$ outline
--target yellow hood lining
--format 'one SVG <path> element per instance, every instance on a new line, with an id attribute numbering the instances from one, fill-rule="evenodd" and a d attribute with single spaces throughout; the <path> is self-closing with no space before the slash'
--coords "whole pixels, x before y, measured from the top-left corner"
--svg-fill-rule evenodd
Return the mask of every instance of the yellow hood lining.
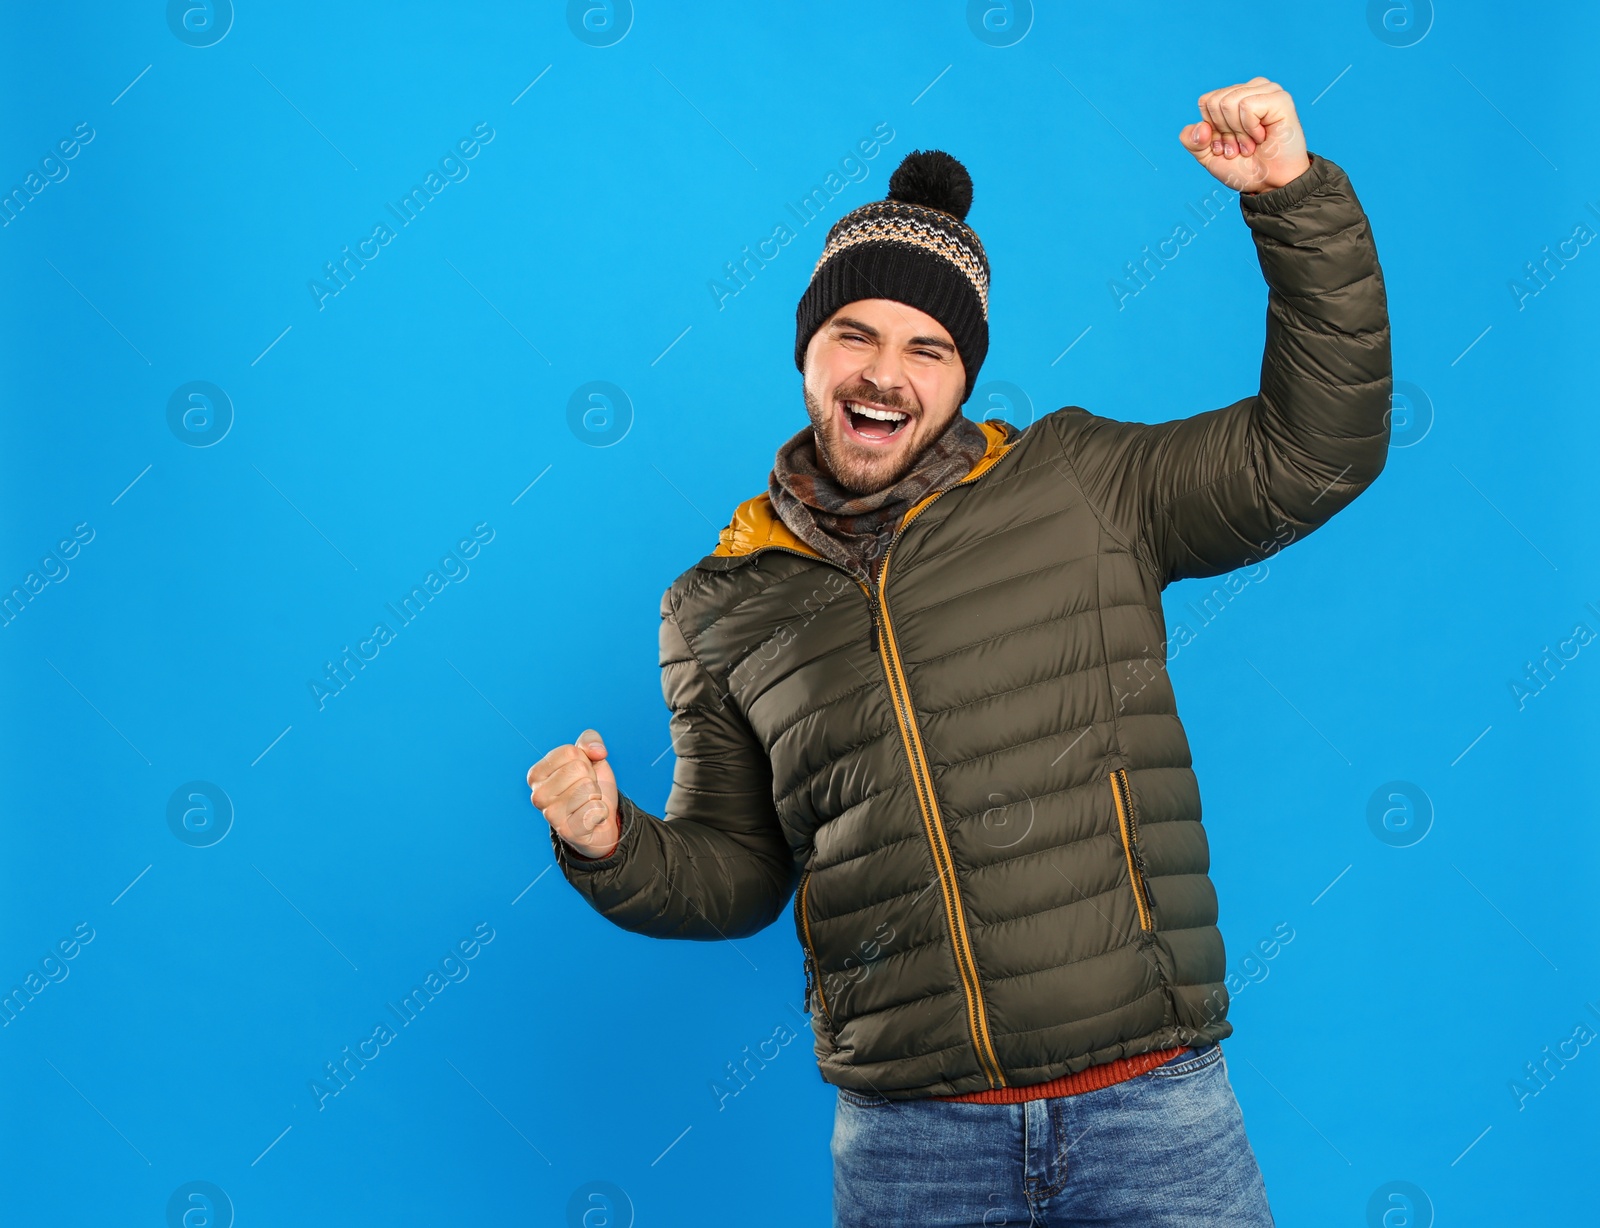
<path id="1" fill-rule="evenodd" d="M 819 558 L 820 554 L 794 534 L 778 517 L 766 492 L 739 504 L 729 525 L 720 532 L 718 545 L 712 554 L 724 556 L 749 554 L 765 548 L 781 547 Z M 988 439 L 986 451 L 962 481 L 970 481 L 987 471 L 1008 451 L 1006 426 L 1000 419 L 978 423 Z M 902 525 L 940 492 L 934 492 L 908 509 L 901 521 Z"/>

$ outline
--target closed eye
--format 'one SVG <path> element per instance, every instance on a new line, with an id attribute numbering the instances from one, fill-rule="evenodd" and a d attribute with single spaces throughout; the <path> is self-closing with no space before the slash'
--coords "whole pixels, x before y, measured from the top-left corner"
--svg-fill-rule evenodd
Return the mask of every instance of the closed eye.
<path id="1" fill-rule="evenodd" d="M 941 360 L 944 356 L 942 353 L 924 348 L 918 348 L 911 353 L 937 360 Z M 840 335 L 840 340 L 866 342 L 866 338 L 856 333 L 846 333 Z"/>
<path id="2" fill-rule="evenodd" d="M 932 358 L 937 361 L 943 361 L 946 356 L 938 350 L 918 349 L 911 352 L 924 358 Z M 841 341 L 857 341 L 867 343 L 867 338 L 858 333 L 840 333 L 837 338 Z"/>

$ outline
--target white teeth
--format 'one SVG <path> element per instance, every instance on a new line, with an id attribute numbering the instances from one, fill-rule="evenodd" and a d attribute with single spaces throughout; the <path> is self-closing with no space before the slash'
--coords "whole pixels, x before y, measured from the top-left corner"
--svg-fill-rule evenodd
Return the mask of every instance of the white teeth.
<path id="1" fill-rule="evenodd" d="M 900 422 L 905 420 L 909 415 L 896 411 L 879 409 L 866 407 L 854 402 L 845 402 L 851 411 L 865 417 L 888 422 Z"/>

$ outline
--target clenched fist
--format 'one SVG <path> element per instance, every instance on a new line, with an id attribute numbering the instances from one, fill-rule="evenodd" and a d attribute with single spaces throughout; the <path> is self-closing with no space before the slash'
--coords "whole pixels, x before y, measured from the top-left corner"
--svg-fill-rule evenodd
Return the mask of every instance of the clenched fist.
<path id="1" fill-rule="evenodd" d="M 1305 139 L 1291 96 L 1279 86 L 1260 75 L 1245 83 L 1208 92 L 1198 99 L 1201 121 L 1182 128 L 1179 139 L 1200 164 L 1228 187 L 1252 195 L 1286 185 L 1310 168 Z"/>
<path id="2" fill-rule="evenodd" d="M 527 775 L 531 801 L 562 840 L 587 858 L 603 858 L 615 850 L 620 838 L 617 785 L 611 767 L 605 762 L 607 751 L 599 734 L 591 728 L 581 733 L 575 744 L 556 747 L 531 768 Z"/>

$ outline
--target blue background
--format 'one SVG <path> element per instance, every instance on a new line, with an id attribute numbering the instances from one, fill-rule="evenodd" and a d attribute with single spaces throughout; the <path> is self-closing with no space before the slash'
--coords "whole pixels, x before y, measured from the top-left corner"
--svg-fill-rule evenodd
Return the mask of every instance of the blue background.
<path id="1" fill-rule="evenodd" d="M 0 186 L 42 185 L 0 232 L 4 344 L 0 588 L 55 573 L 1 628 L 0 989 L 59 975 L 0 1030 L 0 1159 L 10 1223 L 161 1224 L 192 1181 L 220 1188 L 238 1223 L 552 1223 L 605 1182 L 589 1222 L 822 1224 L 829 1212 L 831 1100 L 802 1035 L 719 1109 L 713 1083 L 744 1049 L 800 1024 L 801 956 L 787 920 L 736 944 L 652 942 L 603 923 L 562 880 L 522 778 L 535 758 L 592 724 L 606 735 L 623 788 L 658 813 L 672 773 L 656 658 L 659 594 L 766 478 L 775 445 L 803 423 L 792 314 L 831 222 L 871 198 L 913 147 L 947 148 L 974 174 L 973 222 L 993 263 L 992 346 L 969 414 L 1027 421 L 1064 404 L 1151 422 L 1227 404 L 1257 389 L 1266 293 L 1236 202 L 1121 306 L 1110 284 L 1219 187 L 1176 143 L 1201 91 L 1267 74 L 1294 95 L 1312 148 L 1345 167 L 1370 214 L 1391 297 L 1396 379 L 1407 383 L 1387 469 L 1367 495 L 1196 617 L 1215 581 L 1169 588 L 1168 618 L 1197 632 L 1171 664 L 1201 783 L 1235 995 L 1228 1067 L 1281 1224 L 1480 1223 L 1577 1221 L 1591 1194 L 1600 1044 L 1514 1092 L 1525 1066 L 1600 1019 L 1595 893 L 1596 706 L 1600 621 L 1592 481 L 1599 246 L 1585 244 L 1541 285 L 1523 269 L 1600 216 L 1590 6 L 1311 4 L 1226 12 L 1135 3 L 991 14 L 941 5 L 652 6 L 584 19 L 563 5 L 251 5 L 183 23 L 154 1 L 78 19 L 11 6 L 4 20 Z M 495 134 L 423 212 L 321 304 L 309 286 L 481 122 Z M 882 123 L 894 134 L 823 212 L 719 304 L 713 284 Z M 226 838 L 203 848 L 177 837 L 168 799 L 195 780 L 232 804 Z M 482 922 L 495 936 L 412 1024 L 387 1011 Z M 220 441 L 169 423 L 168 399 L 193 380 L 221 388 L 233 417 Z M 399 1035 L 319 1109 L 311 1081 L 387 1019 Z M 381 620 L 398 633 L 320 706 L 309 685 Z M 596 379 L 614 383 L 612 435 L 568 420 L 573 392 Z M 410 625 L 385 610 L 443 567 L 458 573 Z M 1510 684 L 1564 639 L 1575 654 L 1519 703 Z M 466 567 L 440 561 L 477 527 L 493 535 Z M 82 122 L 95 133 L 67 163 L 40 164 Z M 63 568 L 45 557 L 79 525 L 94 535 Z M 67 961 L 41 964 L 83 922 L 95 935 Z M 1281 924 L 1294 940 L 1246 963 Z"/>

